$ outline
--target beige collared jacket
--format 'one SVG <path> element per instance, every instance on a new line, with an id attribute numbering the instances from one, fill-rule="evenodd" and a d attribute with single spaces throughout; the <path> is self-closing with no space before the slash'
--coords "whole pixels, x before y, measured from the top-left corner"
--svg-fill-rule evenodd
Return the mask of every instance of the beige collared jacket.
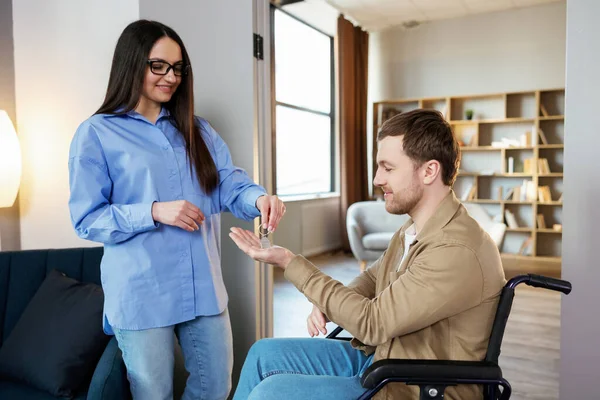
<path id="1" fill-rule="evenodd" d="M 407 255 L 399 266 L 404 250 L 404 231 L 414 223 L 410 219 L 393 237 L 388 248 L 381 258 L 347 286 L 324 274 L 302 256 L 296 256 L 285 270 L 285 277 L 290 281 L 333 322 L 342 326 L 354 336 L 352 343 L 354 347 L 374 356 L 374 361 L 390 358 L 410 359 L 479 360 L 484 358 L 501 290 L 506 282 L 498 248 L 450 191 L 418 234 Z M 418 386 L 408 386 L 402 383 L 389 384 L 377 394 L 376 399 L 418 399 Z M 447 387 L 445 398 L 449 400 L 482 399 L 481 388 L 475 385 Z"/>

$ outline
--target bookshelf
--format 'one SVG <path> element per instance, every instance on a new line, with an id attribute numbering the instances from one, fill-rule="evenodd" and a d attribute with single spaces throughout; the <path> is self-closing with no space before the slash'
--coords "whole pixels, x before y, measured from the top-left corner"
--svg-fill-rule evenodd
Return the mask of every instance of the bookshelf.
<path id="1" fill-rule="evenodd" d="M 551 268 L 560 268 L 561 258 L 564 131 L 564 108 L 565 92 L 564 88 L 528 91 L 431 98 L 404 99 L 375 102 L 373 106 L 373 171 L 376 169 L 376 133 L 384 121 L 396 114 L 420 108 L 436 109 L 444 114 L 461 146 L 461 161 L 454 189 L 461 201 L 478 203 L 493 217 L 507 223 L 508 228 L 501 247 L 503 261 L 530 266 L 532 261 L 552 264 Z M 375 187 L 372 193 L 377 194 Z"/>

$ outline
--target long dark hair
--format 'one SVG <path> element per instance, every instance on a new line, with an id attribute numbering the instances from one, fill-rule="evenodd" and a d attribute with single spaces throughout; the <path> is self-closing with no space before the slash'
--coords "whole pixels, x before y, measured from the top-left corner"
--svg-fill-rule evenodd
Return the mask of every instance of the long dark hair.
<path id="1" fill-rule="evenodd" d="M 138 20 L 128 25 L 121 34 L 115 49 L 106 95 L 103 103 L 95 114 L 124 114 L 134 109 L 141 98 L 148 57 L 152 48 L 157 41 L 163 37 L 168 37 L 175 41 L 181 49 L 184 65 L 188 65 L 187 74 L 181 76 L 182 81 L 170 100 L 163 105 L 171 114 L 173 124 L 185 138 L 187 155 L 190 162 L 190 168 L 195 167 L 200 187 L 209 195 L 218 185 L 218 172 L 207 146 L 200 133 L 200 128 L 196 125 L 194 115 L 193 76 L 188 54 L 180 37 L 173 29 L 159 22 L 146 20 Z"/>

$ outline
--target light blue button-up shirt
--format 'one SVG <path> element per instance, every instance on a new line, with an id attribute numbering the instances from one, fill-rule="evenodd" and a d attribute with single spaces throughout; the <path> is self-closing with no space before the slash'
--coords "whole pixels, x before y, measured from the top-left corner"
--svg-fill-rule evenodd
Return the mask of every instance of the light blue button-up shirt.
<path id="1" fill-rule="evenodd" d="M 71 143 L 69 165 L 71 195 L 69 202 L 71 220 L 79 237 L 104 244 L 104 254 L 101 264 L 101 277 L 105 296 L 104 313 L 104 329 L 107 334 L 113 334 L 112 327 L 135 330 L 167 326 L 190 320 L 197 316 L 220 314 L 226 307 L 228 298 L 222 278 L 220 255 L 220 212 L 229 211 L 239 218 L 249 221 L 260 215 L 255 203 L 259 196 L 266 194 L 264 188 L 255 184 L 243 170 L 233 165 L 228 147 L 207 121 L 197 118 L 202 135 L 216 164 L 219 175 L 219 185 L 211 195 L 204 193 L 187 159 L 184 138 L 171 123 L 169 113 L 163 109 L 155 125 L 134 111 L 121 115 L 94 115 L 80 125 Z M 206 218 L 198 231 L 188 232 L 180 228 L 154 222 L 151 213 L 152 203 L 179 200 L 188 200 L 201 209 Z"/>

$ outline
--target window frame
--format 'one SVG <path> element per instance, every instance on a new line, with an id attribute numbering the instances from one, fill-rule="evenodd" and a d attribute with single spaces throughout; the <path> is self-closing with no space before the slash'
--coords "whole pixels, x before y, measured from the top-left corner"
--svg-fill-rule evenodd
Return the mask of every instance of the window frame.
<path id="1" fill-rule="evenodd" d="M 300 19 L 279 7 L 271 4 L 270 9 L 270 21 L 271 85 L 271 96 L 272 100 L 271 115 L 271 122 L 272 130 L 271 134 L 272 150 L 272 176 L 275 194 L 288 200 L 292 200 L 296 199 L 303 200 L 318 198 L 326 198 L 338 195 L 337 190 L 337 168 L 336 157 L 337 153 L 336 144 L 336 89 L 335 70 L 336 66 L 335 62 L 334 37 L 328 34 L 308 23 Z M 280 12 L 325 36 L 330 40 L 330 109 L 329 113 L 278 101 L 276 95 L 275 26 L 275 12 Z M 330 184 L 329 191 L 324 192 L 297 193 L 280 195 L 277 191 L 277 134 L 276 111 L 277 106 L 280 106 L 299 111 L 308 112 L 316 115 L 327 116 L 330 118 Z"/>

